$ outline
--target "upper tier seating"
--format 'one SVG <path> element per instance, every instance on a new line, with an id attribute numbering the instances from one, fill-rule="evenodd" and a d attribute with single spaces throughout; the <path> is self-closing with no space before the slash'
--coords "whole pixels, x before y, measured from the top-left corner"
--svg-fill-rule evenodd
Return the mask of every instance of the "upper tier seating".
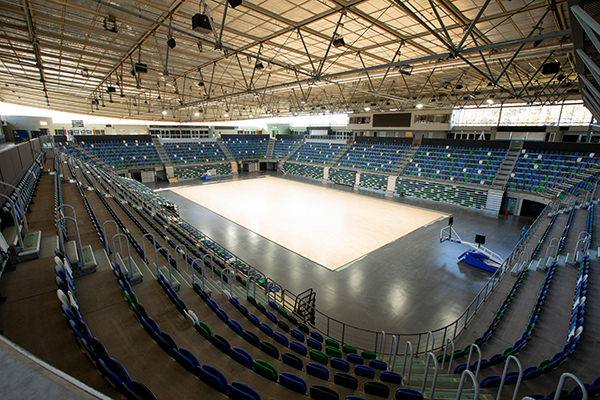
<path id="1" fill-rule="evenodd" d="M 344 145 L 343 143 L 332 143 L 310 142 L 302 144 L 302 147 L 290 157 L 290 161 L 298 161 L 325 164 L 330 164 L 337 154 L 343 149 Z"/>
<path id="2" fill-rule="evenodd" d="M 163 143 L 163 146 L 171 162 L 175 164 L 191 163 L 227 161 L 227 158 L 220 148 L 216 141 L 206 141 L 204 142 L 173 142 Z"/>
<path id="3" fill-rule="evenodd" d="M 80 141 L 79 144 L 102 161 L 116 168 L 138 167 L 160 165 L 162 164 L 158 155 L 151 141 L 125 140 L 114 141 L 93 142 Z"/>
<path id="4" fill-rule="evenodd" d="M 272 158 L 285 158 L 301 141 L 301 139 L 285 139 L 276 139 L 273 151 Z"/>
<path id="5" fill-rule="evenodd" d="M 529 150 L 523 149 L 507 185 L 509 189 L 519 190 L 531 192 L 555 194 L 571 187 L 574 195 L 579 193 L 578 188 L 589 190 L 594 186 L 585 184 L 589 177 L 589 169 L 600 162 L 600 158 L 596 153 L 569 152 L 542 150 Z"/>
<path id="6" fill-rule="evenodd" d="M 429 178 L 449 180 L 457 182 L 487 185 L 491 185 L 495 175 L 506 154 L 506 149 L 500 148 L 494 148 L 453 146 L 423 145 L 404 169 L 402 174 Z"/>
<path id="7" fill-rule="evenodd" d="M 408 146 L 396 143 L 374 142 L 355 142 L 342 157 L 337 164 L 337 166 L 369 170 L 372 171 L 386 172 L 390 173 L 395 169 L 406 152 Z"/>
<path id="8" fill-rule="evenodd" d="M 265 158 L 266 156 L 269 139 L 264 137 L 255 137 L 249 136 L 241 138 L 237 137 L 224 139 L 223 142 L 236 160 L 255 159 Z"/>

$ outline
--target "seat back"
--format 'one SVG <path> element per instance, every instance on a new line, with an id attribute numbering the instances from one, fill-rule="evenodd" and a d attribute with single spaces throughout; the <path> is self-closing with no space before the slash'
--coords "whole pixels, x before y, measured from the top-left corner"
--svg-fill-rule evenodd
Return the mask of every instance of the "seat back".
<path id="1" fill-rule="evenodd" d="M 349 374 L 341 372 L 338 372 L 334 374 L 334 383 L 336 384 L 352 390 L 357 390 L 358 388 L 358 379 L 355 377 Z"/>
<path id="2" fill-rule="evenodd" d="M 257 347 L 259 346 L 260 341 L 257 335 L 250 331 L 244 331 L 243 336 L 245 340 L 254 346 Z"/>
<path id="3" fill-rule="evenodd" d="M 387 363 L 383 361 L 375 359 L 371 359 L 370 361 L 369 359 L 369 366 L 374 369 L 379 370 L 387 370 Z"/>
<path id="4" fill-rule="evenodd" d="M 295 352 L 303 356 L 307 356 L 308 352 L 306 347 L 301 343 L 294 341 L 293 340 L 290 344 L 290 349 Z"/>
<path id="5" fill-rule="evenodd" d="M 365 381 L 364 391 L 365 393 L 374 395 L 375 396 L 384 398 L 388 398 L 390 393 L 390 389 L 387 385 L 374 381 Z"/>
<path id="6" fill-rule="evenodd" d="M 306 394 L 307 388 L 306 382 L 301 378 L 295 375 L 288 372 L 283 372 L 279 377 L 279 381 L 281 385 L 285 387 L 303 395 Z"/>
<path id="7" fill-rule="evenodd" d="M 354 371 L 355 375 L 364 377 L 370 379 L 374 379 L 375 375 L 375 370 L 372 368 L 368 366 L 362 365 L 356 365 Z"/>
<path id="8" fill-rule="evenodd" d="M 219 335 L 213 335 L 210 340 L 214 346 L 227 355 L 230 355 L 230 352 L 231 348 L 229 342 L 223 337 Z"/>
<path id="9" fill-rule="evenodd" d="M 234 382 L 229 385 L 229 393 L 230 397 L 234 400 L 261 400 L 260 395 L 252 388 L 240 382 Z"/>
<path id="10" fill-rule="evenodd" d="M 232 359 L 248 368 L 252 368 L 252 364 L 253 360 L 249 353 L 248 354 L 245 350 L 236 347 L 231 349 L 231 355 Z"/>
<path id="11" fill-rule="evenodd" d="M 314 400 L 339 400 L 339 394 L 332 389 L 324 386 L 315 384 L 311 386 L 309 393 L 310 393 L 310 398 Z"/>
<path id="12" fill-rule="evenodd" d="M 303 370 L 303 363 L 301 359 L 295 355 L 290 353 L 282 353 L 281 355 L 281 359 L 283 363 L 301 371 Z"/>
<path id="13" fill-rule="evenodd" d="M 265 361 L 261 360 L 255 360 L 253 363 L 253 370 L 260 375 L 270 380 L 277 382 L 279 376 L 277 371 L 272 365 Z"/>
<path id="14" fill-rule="evenodd" d="M 278 327 L 285 332 L 289 334 L 290 333 L 290 329 L 288 325 L 282 320 L 279 320 L 277 323 Z"/>
<path id="15" fill-rule="evenodd" d="M 197 368 L 198 377 L 210 386 L 219 391 L 225 393 L 227 389 L 227 386 L 224 386 L 222 381 L 216 376 L 212 374 L 202 367 Z"/>
<path id="16" fill-rule="evenodd" d="M 261 350 L 267 354 L 274 358 L 279 359 L 279 352 L 277 348 L 271 344 L 265 341 L 262 341 L 259 345 L 260 350 Z"/>
<path id="17" fill-rule="evenodd" d="M 309 353 L 309 358 L 322 364 L 327 365 L 328 363 L 328 356 L 324 353 L 318 350 L 314 349 L 311 349 Z"/>
<path id="18" fill-rule="evenodd" d="M 259 325 L 259 329 L 268 336 L 271 337 L 273 336 L 273 332 L 272 328 L 268 325 L 264 323 L 260 323 Z"/>
<path id="19" fill-rule="evenodd" d="M 326 354 L 330 356 L 335 357 L 341 358 L 342 356 L 342 352 L 337 348 L 330 346 L 326 346 L 325 351 Z"/>
<path id="20" fill-rule="evenodd" d="M 273 337 L 274 340 L 275 338 L 275 341 L 284 346 L 287 347 L 289 346 L 289 339 L 283 334 L 279 332 L 274 332 Z"/>
<path id="21" fill-rule="evenodd" d="M 347 373 L 350 372 L 350 365 L 347 361 L 337 357 L 332 357 L 330 360 L 330 367 Z"/>
<path id="22" fill-rule="evenodd" d="M 346 358 L 349 363 L 362 365 L 364 364 L 364 360 L 363 357 L 353 353 L 349 353 Z"/>
<path id="23" fill-rule="evenodd" d="M 307 340 L 306 342 L 308 346 L 314 349 L 321 351 L 322 349 L 322 343 L 315 339 L 311 337 L 312 338 L 307 338 Z"/>
<path id="24" fill-rule="evenodd" d="M 291 329 L 290 333 L 293 338 L 300 342 L 304 343 L 305 341 L 305 337 L 303 333 L 296 329 Z"/>
<path id="25" fill-rule="evenodd" d="M 416 390 L 405 388 L 398 388 L 396 391 L 395 396 L 395 400 L 423 400 L 423 397 L 424 398 L 422 394 Z"/>
<path id="26" fill-rule="evenodd" d="M 228 325 L 232 331 L 241 336 L 243 335 L 243 327 L 235 320 L 231 319 L 230 321 L 229 319 Z"/>
<path id="27" fill-rule="evenodd" d="M 321 343 L 323 343 L 324 339 L 322 335 L 319 333 L 313 330 L 314 331 L 310 331 L 310 337 L 320 342 Z"/>
<path id="28" fill-rule="evenodd" d="M 316 377 L 327 381 L 329 378 L 329 370 L 325 367 L 321 365 L 314 363 L 310 363 L 306 364 L 306 370 L 307 374 L 311 375 Z"/>
<path id="29" fill-rule="evenodd" d="M 380 381 L 393 384 L 401 384 L 402 382 L 402 377 L 399 373 L 388 371 L 381 371 L 380 376 Z"/>

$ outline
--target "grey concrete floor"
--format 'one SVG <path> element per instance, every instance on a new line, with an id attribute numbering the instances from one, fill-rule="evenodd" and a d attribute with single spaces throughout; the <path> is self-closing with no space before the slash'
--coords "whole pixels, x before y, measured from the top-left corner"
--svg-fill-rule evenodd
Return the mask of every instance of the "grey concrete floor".
<path id="1" fill-rule="evenodd" d="M 169 184 L 164 182 L 148 185 L 155 189 L 162 189 L 158 194 L 178 204 L 181 217 L 218 243 L 295 294 L 312 287 L 317 293 L 317 309 L 324 314 L 350 325 L 375 331 L 384 330 L 389 333 L 418 333 L 443 327 L 457 319 L 489 279 L 491 273 L 458 262 L 458 256 L 470 247 L 449 242 L 439 243 L 438 236 L 441 228 L 447 226 L 447 219 L 423 227 L 370 253 L 337 272 L 330 271 L 311 261 L 232 222 L 201 206 L 166 189 L 176 187 L 204 184 L 199 180 Z M 442 212 L 454 216 L 454 228 L 463 240 L 473 241 L 475 233 L 486 235 L 486 246 L 505 258 L 518 241 L 522 227 L 534 221 L 529 217 L 503 216 L 487 217 L 480 211 L 416 199 L 390 198 L 391 201 Z M 236 179 L 253 179 L 265 174 L 275 175 L 283 179 L 294 179 L 306 184 L 323 185 L 332 190 L 354 191 L 358 195 L 384 197 L 380 194 L 338 185 L 324 183 L 267 172 L 242 174 Z M 214 180 L 209 184 L 219 184 Z"/>

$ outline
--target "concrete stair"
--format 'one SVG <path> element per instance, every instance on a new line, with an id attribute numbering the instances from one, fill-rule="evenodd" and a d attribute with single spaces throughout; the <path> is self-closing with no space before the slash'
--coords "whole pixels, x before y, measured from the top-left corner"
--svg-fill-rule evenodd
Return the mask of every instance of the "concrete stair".
<path id="1" fill-rule="evenodd" d="M 523 146 L 523 142 L 519 141 L 511 141 L 510 146 L 504 159 L 498 170 L 498 171 L 492 183 L 492 188 L 499 190 L 504 190 L 517 161 Z"/>

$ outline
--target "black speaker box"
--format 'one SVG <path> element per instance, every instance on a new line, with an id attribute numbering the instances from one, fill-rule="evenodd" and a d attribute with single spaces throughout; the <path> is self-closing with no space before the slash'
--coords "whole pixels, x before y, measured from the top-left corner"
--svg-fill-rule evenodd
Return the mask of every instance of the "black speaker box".
<path id="1" fill-rule="evenodd" d="M 550 62 L 552 63 L 547 63 L 543 65 L 542 70 L 542 75 L 553 75 L 559 72 L 560 70 L 560 63 L 558 62 Z"/>
<path id="2" fill-rule="evenodd" d="M 233 8 L 235 8 L 240 5 L 242 4 L 242 0 L 228 0 L 229 5 Z"/>
<path id="3" fill-rule="evenodd" d="M 204 34 L 208 34 L 212 33 L 212 26 L 208 16 L 204 14 L 196 13 L 192 18 L 192 29 L 197 32 Z"/>
<path id="4" fill-rule="evenodd" d="M 148 64 L 142 63 L 136 63 L 134 67 L 134 71 L 137 73 L 146 73 L 148 72 L 147 65 Z"/>

